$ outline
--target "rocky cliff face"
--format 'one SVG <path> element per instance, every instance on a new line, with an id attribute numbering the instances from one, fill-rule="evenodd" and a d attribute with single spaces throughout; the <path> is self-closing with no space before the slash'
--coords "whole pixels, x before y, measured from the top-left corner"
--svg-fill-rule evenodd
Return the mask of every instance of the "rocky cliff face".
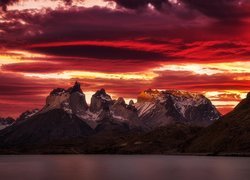
<path id="1" fill-rule="evenodd" d="M 206 126 L 210 124 L 214 121 L 220 119 L 220 114 L 212 104 L 211 101 L 204 96 L 199 94 L 190 93 L 183 91 L 172 90 L 164 91 L 153 90 L 149 89 L 141 93 L 138 98 L 138 102 L 134 106 L 138 111 L 138 115 L 140 120 L 149 128 L 153 128 L 163 126 L 175 122 L 179 122 L 201 126 Z"/>
<path id="2" fill-rule="evenodd" d="M 113 104 L 113 102 L 111 98 L 106 92 L 104 89 L 100 89 L 102 90 L 99 90 L 92 96 L 91 101 L 90 107 L 90 111 L 94 113 L 102 111 L 109 111 L 109 107 Z"/>
<path id="3" fill-rule="evenodd" d="M 66 112 L 75 114 L 85 112 L 88 108 L 88 106 L 86 102 L 85 95 L 82 91 L 78 82 L 76 82 L 74 86 L 66 90 L 61 88 L 54 89 L 47 98 L 46 100 L 46 104 L 40 113 L 44 113 L 54 109 L 64 109 Z"/>
<path id="4" fill-rule="evenodd" d="M 16 119 L 15 124 L 18 124 L 23 122 L 33 116 L 41 110 L 38 109 L 34 109 L 32 110 L 28 110 L 24 112 Z"/>

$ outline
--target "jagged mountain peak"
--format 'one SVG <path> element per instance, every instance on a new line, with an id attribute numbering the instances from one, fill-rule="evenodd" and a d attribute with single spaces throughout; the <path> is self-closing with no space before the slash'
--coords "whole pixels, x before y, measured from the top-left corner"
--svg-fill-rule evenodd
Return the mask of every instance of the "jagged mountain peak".
<path id="1" fill-rule="evenodd" d="M 181 99 L 193 99 L 194 101 L 199 100 L 206 99 L 206 97 L 204 95 L 196 93 L 191 93 L 186 91 L 176 90 L 168 90 L 162 91 L 155 89 L 147 89 L 149 90 L 142 91 L 139 95 L 137 99 L 137 102 L 141 103 L 142 102 L 151 102 L 157 100 L 162 100 L 162 99 L 167 97 L 170 96 Z"/>
<path id="2" fill-rule="evenodd" d="M 202 95 L 176 90 L 168 90 L 162 91 L 155 89 L 149 89 L 140 93 L 137 103 L 135 103 L 131 100 L 127 105 L 123 97 L 121 97 L 114 101 L 109 94 L 103 88 L 99 90 L 92 96 L 90 106 L 87 105 L 84 93 L 82 92 L 80 83 L 76 81 L 74 85 L 67 90 L 60 88 L 54 89 L 46 99 L 46 104 L 42 110 L 38 111 L 26 112 L 22 114 L 24 120 L 28 119 L 35 114 L 45 114 L 50 111 L 58 109 L 62 110 L 68 114 L 77 116 L 93 128 L 97 127 L 99 124 L 108 119 L 114 123 L 120 122 L 124 123 L 125 122 L 129 124 L 129 126 L 140 125 L 143 130 L 146 125 L 148 130 L 176 122 L 193 123 L 199 125 L 205 125 L 209 124 L 214 120 L 219 119 L 220 115 L 216 109 L 209 100 Z"/>
<path id="3" fill-rule="evenodd" d="M 133 100 L 130 100 L 129 102 L 129 106 L 130 104 L 131 106 L 135 104 Z"/>
<path id="4" fill-rule="evenodd" d="M 91 99 L 90 110 L 92 112 L 99 112 L 103 110 L 105 111 L 109 111 L 109 106 L 114 103 L 113 102 L 111 96 L 106 93 L 105 89 L 101 88 L 103 89 L 98 90 L 92 97 Z"/>
<path id="5" fill-rule="evenodd" d="M 202 94 L 192 93 L 186 91 L 174 90 L 167 90 L 163 91 L 151 89 L 147 89 L 139 94 L 137 103 L 134 106 L 137 108 L 139 117 L 149 128 L 156 126 L 163 126 L 170 123 L 177 122 L 192 123 L 198 125 L 206 126 L 210 124 L 215 120 L 217 120 L 220 118 L 220 114 L 217 110 L 212 104 L 210 100 L 203 95 Z"/>
<path id="6" fill-rule="evenodd" d="M 155 89 L 147 89 L 149 90 L 142 91 L 139 95 L 137 99 L 137 102 L 147 102 L 152 101 L 159 97 L 162 93 L 159 91 Z"/>
<path id="7" fill-rule="evenodd" d="M 85 96 L 86 95 L 82 92 L 80 83 L 76 81 L 74 85 L 68 89 L 66 90 L 62 88 L 60 88 L 54 89 L 46 99 L 46 104 L 40 113 L 44 113 L 54 109 L 62 109 L 69 113 L 76 113 L 80 112 L 85 111 L 88 109 L 88 106 L 86 102 Z"/>
<path id="8" fill-rule="evenodd" d="M 77 81 L 76 81 L 73 87 L 69 88 L 68 91 L 71 95 L 73 93 L 76 92 L 83 93 L 81 88 L 81 84 Z"/>
<path id="9" fill-rule="evenodd" d="M 62 88 L 58 88 L 54 89 L 50 92 L 50 95 L 59 96 L 60 96 L 65 93 L 67 93 L 71 94 L 75 92 L 79 92 L 79 93 L 83 94 L 83 92 L 81 88 L 81 84 L 80 83 L 76 81 L 74 85 L 66 90 L 67 89 Z"/>
<path id="10" fill-rule="evenodd" d="M 97 91 L 96 92 L 93 96 L 93 97 L 100 98 L 106 101 L 111 101 L 112 100 L 110 95 L 107 94 L 104 88 L 101 89 Z"/>
<path id="11" fill-rule="evenodd" d="M 250 92 L 248 92 L 247 97 L 247 99 L 250 99 Z"/>
<path id="12" fill-rule="evenodd" d="M 119 97 L 116 101 L 116 102 L 114 103 L 119 104 L 125 105 L 126 103 L 123 97 Z"/>
<path id="13" fill-rule="evenodd" d="M 162 94 L 169 94 L 173 95 L 177 97 L 190 98 L 198 99 L 203 98 L 205 98 L 205 96 L 201 94 L 188 92 L 189 91 L 177 90 L 167 90 L 162 92 L 164 93 Z"/>
<path id="14" fill-rule="evenodd" d="M 33 143 L 40 143 L 44 144 L 67 139 L 81 139 L 87 136 L 98 135 L 98 133 L 112 133 L 115 131 L 124 133 L 127 132 L 147 132 L 171 124 L 180 123 L 197 126 L 207 126 L 220 117 L 219 113 L 209 100 L 203 96 L 185 92 L 173 90 L 162 91 L 151 89 L 144 91 L 140 94 L 141 100 L 136 103 L 130 101 L 129 105 L 125 103 L 124 98 L 121 97 L 116 100 L 112 100 L 111 96 L 106 93 L 105 89 L 100 89 L 92 96 L 90 106 L 87 105 L 84 93 L 82 93 L 80 83 L 76 82 L 73 86 L 67 90 L 60 88 L 54 89 L 49 95 L 46 100 L 46 104 L 42 110 L 28 111 L 22 114 L 22 119 L 11 125 L 0 131 L 0 141 L 6 144 L 25 144 L 29 145 Z"/>
<path id="15" fill-rule="evenodd" d="M 246 109 L 250 110 L 250 92 L 249 92 L 246 97 L 246 98 L 241 101 L 234 109 L 236 111 L 242 110 L 246 110 Z"/>

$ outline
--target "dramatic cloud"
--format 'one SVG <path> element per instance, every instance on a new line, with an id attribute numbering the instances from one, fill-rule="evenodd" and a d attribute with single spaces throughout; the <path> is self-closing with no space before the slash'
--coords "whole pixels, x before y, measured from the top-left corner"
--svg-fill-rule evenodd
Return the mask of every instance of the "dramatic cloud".
<path id="1" fill-rule="evenodd" d="M 1 6 L 3 11 L 7 11 L 7 6 L 9 6 L 17 3 L 21 1 L 21 0 L 1 0 L 0 3 L 0 8 Z M 66 5 L 71 5 L 73 1 L 85 1 L 83 0 L 50 0 L 53 1 L 61 1 Z M 27 0 L 22 0 L 24 1 L 29 1 Z"/>
<path id="2" fill-rule="evenodd" d="M 115 2 L 119 5 L 127 8 L 134 9 L 144 8 L 148 6 L 149 4 L 159 10 L 165 5 L 169 6 L 172 4 L 167 0 L 115 0 Z"/>
<path id="3" fill-rule="evenodd" d="M 133 9 L 137 9 L 144 8 L 150 6 L 154 7 L 158 10 L 162 10 L 163 6 L 168 7 L 166 11 L 175 11 L 176 9 L 176 4 L 183 12 L 187 9 L 198 11 L 207 16 L 210 17 L 222 20 L 226 20 L 237 21 L 242 18 L 244 19 L 250 16 L 250 14 L 249 9 L 250 5 L 249 1 L 245 0 L 217 0 L 215 1 L 207 0 L 156 0 L 109 0 L 111 1 L 115 1 L 117 4 L 126 8 Z M 174 10 L 170 9 L 171 7 L 175 9 Z"/>
<path id="4" fill-rule="evenodd" d="M 121 48 L 105 46 L 101 46 L 95 45 L 97 46 L 89 45 L 78 45 L 80 46 L 72 45 L 74 46 L 69 46 L 49 47 L 39 47 L 31 48 L 30 50 L 32 51 L 50 55 L 76 57 L 98 58 L 105 59 L 141 59 L 146 60 L 150 59 L 152 60 L 157 59 L 161 59 L 166 58 L 165 56 L 159 53 L 155 52 L 150 52 L 139 50 L 133 50 L 125 48 Z"/>
<path id="5" fill-rule="evenodd" d="M 201 93 L 209 97 L 219 110 L 224 113 L 228 112 L 243 98 L 250 89 L 250 41 L 249 2 L 245 0 L 238 1 L 234 0 L 203 1 L 193 0 L 115 0 L 102 1 L 86 0 L 83 4 L 79 4 L 75 1 L 65 1 L 68 6 L 58 6 L 55 1 L 25 0 L 26 3 L 32 2 L 32 6 L 28 4 L 23 7 L 16 1 L 0 1 L 4 10 L 8 5 L 8 11 L 0 13 L 0 116 L 16 116 L 25 110 L 43 106 L 46 96 L 53 88 L 60 87 L 66 88 L 77 80 L 81 82 L 88 101 L 93 93 L 100 88 L 105 88 L 115 99 L 123 95 L 127 100 L 135 99 L 140 91 L 150 88 L 165 89 L 178 89 Z"/>
<path id="6" fill-rule="evenodd" d="M 247 0 L 215 0 L 217 1 L 211 0 L 186 0 L 182 0 L 182 2 L 186 3 L 191 8 L 198 10 L 204 14 L 208 16 L 224 20 L 237 20 L 243 18 L 249 17 L 250 15 L 249 9 L 250 5 L 250 2 Z"/>
<path id="7" fill-rule="evenodd" d="M 3 11 L 6 11 L 7 10 L 7 6 L 17 2 L 20 0 L 1 0 L 0 2 L 0 6 L 1 6 Z"/>

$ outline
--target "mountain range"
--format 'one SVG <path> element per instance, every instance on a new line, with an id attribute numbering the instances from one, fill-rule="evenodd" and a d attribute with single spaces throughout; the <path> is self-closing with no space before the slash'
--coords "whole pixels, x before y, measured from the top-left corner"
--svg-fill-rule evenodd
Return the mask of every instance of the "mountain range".
<path id="1" fill-rule="evenodd" d="M 209 153 L 218 154 L 221 152 L 250 152 L 250 94 L 229 114 L 222 116 L 212 104 L 210 100 L 203 95 L 176 90 L 168 90 L 162 91 L 151 89 L 145 90 L 138 95 L 137 102 L 130 101 L 128 105 L 122 97 L 114 100 L 104 89 L 99 89 L 92 97 L 89 106 L 80 85 L 77 81 L 73 86 L 67 89 L 59 88 L 52 90 L 46 99 L 46 103 L 42 109 L 36 109 L 22 113 L 18 118 L 7 127 L 0 131 L 0 153 L 8 153 L 12 154 L 19 153 L 123 153 L 127 154 L 140 153 L 161 153 L 165 154 L 174 153 Z"/>

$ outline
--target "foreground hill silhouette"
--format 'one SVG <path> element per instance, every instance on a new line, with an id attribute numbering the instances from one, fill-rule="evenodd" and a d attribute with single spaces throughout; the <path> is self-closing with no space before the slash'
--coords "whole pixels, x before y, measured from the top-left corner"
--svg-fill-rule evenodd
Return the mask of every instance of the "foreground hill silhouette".
<path id="1" fill-rule="evenodd" d="M 197 137 L 192 143 L 186 150 L 188 152 L 203 152 L 208 153 L 206 152 L 221 153 L 225 153 L 250 152 L 250 93 L 248 93 L 247 97 L 238 104 L 233 111 L 222 117 L 221 119 L 205 129 L 197 135 Z"/>
<path id="2" fill-rule="evenodd" d="M 33 110 L 22 113 L 18 119 L 11 125 L 0 131 L 0 153 L 7 154 L 76 153 L 141 154 L 177 154 L 181 153 L 190 154 L 211 154 L 236 153 L 238 154 L 250 152 L 250 106 L 250 94 L 230 113 L 222 117 L 208 99 L 202 95 L 173 90 L 163 91 L 151 90 L 151 89 L 141 92 L 136 103 L 131 102 L 127 105 L 122 97 L 114 100 L 108 95 L 104 89 L 97 91 L 92 97 L 90 105 L 87 105 L 83 91 L 81 89 L 80 84 L 76 82 L 74 86 L 66 90 L 61 88 L 54 89 L 47 98 L 45 106 L 40 110 Z"/>

